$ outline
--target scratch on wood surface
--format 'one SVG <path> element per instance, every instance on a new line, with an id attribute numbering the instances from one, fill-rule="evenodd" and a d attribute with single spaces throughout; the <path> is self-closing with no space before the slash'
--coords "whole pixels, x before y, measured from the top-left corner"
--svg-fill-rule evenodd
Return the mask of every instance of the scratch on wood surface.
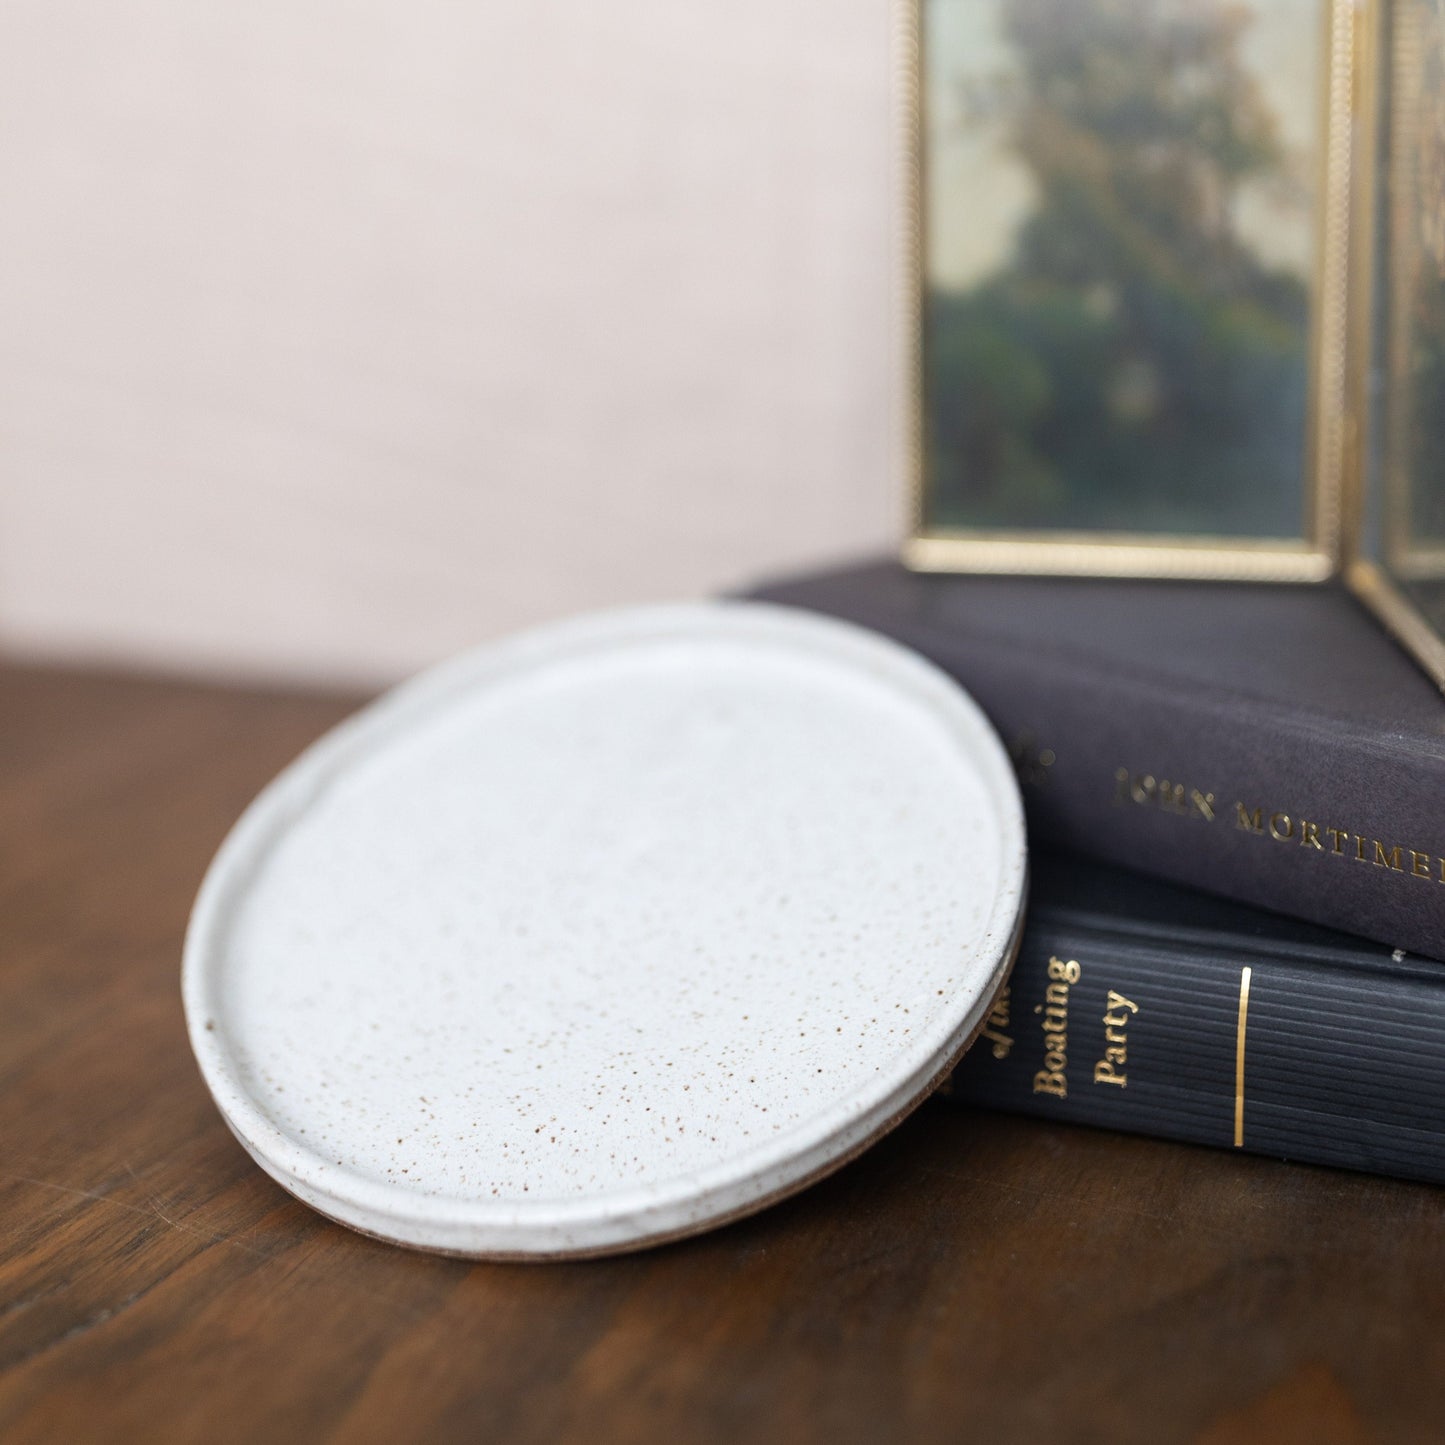
<path id="1" fill-rule="evenodd" d="M 97 1202 L 148 1219 L 157 1219 L 172 1229 L 201 1239 L 209 1243 L 229 1245 L 259 1258 L 270 1259 L 277 1257 L 276 1252 L 252 1245 L 232 1235 L 220 1234 L 201 1229 L 170 1217 L 162 1210 L 158 1201 L 147 1194 L 148 1209 L 114 1198 L 109 1192 L 100 1192 L 54 1181 L 18 1174 L 6 1174 L 0 1177 L 3 1181 L 23 1184 Z"/>
<path id="2" fill-rule="evenodd" d="M 149 1209 L 112 1198 L 109 1194 L 26 1175 L 3 1174 L 0 1181 L 20 1183 L 102 1203 L 148 1220 L 157 1219 L 178 1232 L 196 1237 L 208 1243 L 229 1245 L 268 1263 L 276 1264 L 294 1247 L 289 1244 L 280 1249 L 271 1250 L 253 1246 L 236 1237 L 202 1230 L 167 1216 L 156 1200 L 148 1197 Z M 388 1293 L 367 1287 L 352 1279 L 346 1282 L 346 1289 L 375 1305 L 382 1306 L 397 1316 L 413 1322 L 426 1318 L 430 1311 L 409 1304 Z M 61 1343 L 112 1317 L 144 1294 L 144 1290 L 71 1328 L 61 1338 L 47 1342 L 46 1348 Z M 280 1279 L 268 1282 L 268 1290 L 273 1293 L 299 1272 L 308 1270 L 317 1262 L 318 1249 L 314 1247 L 303 1251 L 293 1260 L 289 1261 Z M 328 1223 L 324 1227 L 329 1230 L 337 1227 Z"/>

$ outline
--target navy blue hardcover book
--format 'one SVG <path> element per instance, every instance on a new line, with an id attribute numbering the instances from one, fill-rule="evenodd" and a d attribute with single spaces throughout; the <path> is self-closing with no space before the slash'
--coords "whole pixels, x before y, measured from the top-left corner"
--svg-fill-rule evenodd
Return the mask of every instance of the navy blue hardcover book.
<path id="1" fill-rule="evenodd" d="M 1445 1183 L 1445 966 L 1360 939 L 1075 858 L 1035 851 L 1027 921 L 1014 971 L 980 1035 L 942 1092 L 960 1101 L 1051 1118 L 1401 1177 Z"/>

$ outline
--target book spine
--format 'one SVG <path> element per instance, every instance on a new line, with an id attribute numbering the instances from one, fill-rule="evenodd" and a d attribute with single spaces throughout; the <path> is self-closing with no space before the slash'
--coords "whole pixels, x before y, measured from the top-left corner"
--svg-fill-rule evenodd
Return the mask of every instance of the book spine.
<path id="1" fill-rule="evenodd" d="M 943 1092 L 962 1102 L 1037 1116 L 1399 1177 L 1445 1183 L 1445 1116 L 1439 1107 L 1445 1080 L 1445 985 L 1422 971 L 1357 968 L 1276 956 L 1269 951 L 1138 937 L 1045 918 L 1028 926 L 1010 984 Z"/>
<path id="2" fill-rule="evenodd" d="M 942 621 L 935 627 L 915 614 L 900 617 L 844 589 L 784 585 L 754 595 L 824 611 L 882 631 L 923 654 L 961 682 L 989 716 L 1010 750 L 1019 774 L 1032 840 L 1433 957 L 1445 958 L 1445 723 L 1434 751 L 1398 744 L 1385 730 L 1368 734 L 1213 687 L 1206 668 L 1191 685 L 1165 685 L 1141 657 L 1139 673 L 1097 666 L 1039 639 L 1035 647 L 964 633 Z"/>

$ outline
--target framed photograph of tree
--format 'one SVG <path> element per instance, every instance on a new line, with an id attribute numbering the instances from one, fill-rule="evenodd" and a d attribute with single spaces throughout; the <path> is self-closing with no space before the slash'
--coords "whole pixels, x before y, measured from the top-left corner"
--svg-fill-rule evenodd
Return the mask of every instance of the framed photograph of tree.
<path id="1" fill-rule="evenodd" d="M 1346 429 L 1346 332 L 1351 224 L 1352 104 L 1365 7 L 1347 0 L 904 0 L 905 44 L 915 85 L 908 99 L 909 207 L 908 437 L 916 515 L 905 558 L 918 569 L 1320 581 L 1338 568 Z"/>
<path id="2" fill-rule="evenodd" d="M 1353 381 L 1357 425 L 1353 470 L 1358 476 L 1358 524 L 1346 574 L 1350 583 L 1443 688 L 1445 684 L 1445 0 L 1378 0 L 1371 72 L 1375 82 L 1360 109 L 1361 152 L 1378 184 L 1362 175 L 1357 182 L 1362 220 L 1354 286 L 1358 365 Z"/>

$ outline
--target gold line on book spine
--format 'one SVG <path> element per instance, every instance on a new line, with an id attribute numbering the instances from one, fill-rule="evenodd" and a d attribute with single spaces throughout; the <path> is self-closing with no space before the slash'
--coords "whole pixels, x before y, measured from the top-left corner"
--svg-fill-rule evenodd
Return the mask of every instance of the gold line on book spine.
<path id="1" fill-rule="evenodd" d="M 1234 1147 L 1242 1147 L 1244 1128 L 1244 1095 L 1246 1031 L 1252 968 L 1244 967 L 1241 972 L 1237 1024 L 1234 1135 Z"/>

